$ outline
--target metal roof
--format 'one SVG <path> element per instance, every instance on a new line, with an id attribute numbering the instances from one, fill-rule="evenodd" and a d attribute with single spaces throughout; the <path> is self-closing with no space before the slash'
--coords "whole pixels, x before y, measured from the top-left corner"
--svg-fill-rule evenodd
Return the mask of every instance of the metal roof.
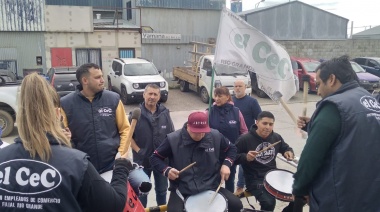
<path id="1" fill-rule="evenodd" d="M 380 24 L 379 26 L 373 27 L 367 30 L 361 31 L 363 32 L 356 33 L 352 36 L 361 36 L 376 35 L 380 35 Z"/>
<path id="2" fill-rule="evenodd" d="M 312 8 L 318 10 L 331 14 L 337 17 L 345 19 L 348 21 L 349 19 L 343 17 L 321 9 L 317 7 L 310 5 L 300 1 L 292 1 L 284 3 L 269 6 L 265 7 L 256 8 L 251 10 L 244 11 L 239 13 L 237 13 L 237 15 L 242 16 L 248 15 L 250 14 L 259 12 L 272 9 L 279 7 L 281 7 L 285 5 L 292 4 L 302 4 Z"/>

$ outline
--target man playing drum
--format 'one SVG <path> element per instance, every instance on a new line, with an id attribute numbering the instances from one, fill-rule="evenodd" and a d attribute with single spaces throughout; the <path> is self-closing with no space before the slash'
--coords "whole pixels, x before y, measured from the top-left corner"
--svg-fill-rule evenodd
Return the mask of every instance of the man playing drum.
<path id="1" fill-rule="evenodd" d="M 273 114 L 267 111 L 263 111 L 258 115 L 256 124 L 251 126 L 249 133 L 240 136 L 236 143 L 237 151 L 238 153 L 235 162 L 243 167 L 247 190 L 260 202 L 261 210 L 270 211 L 274 210 L 276 202 L 274 197 L 266 191 L 263 184 L 264 178 L 267 172 L 276 168 L 276 157 L 277 153 L 281 153 L 286 159 L 291 160 L 295 157 L 292 148 L 285 142 L 281 136 L 273 131 L 274 123 L 275 119 Z M 267 149 L 259 153 L 259 151 L 279 141 L 282 141 L 280 143 Z"/>
<path id="2" fill-rule="evenodd" d="M 226 138 L 216 130 L 210 129 L 208 123 L 208 118 L 206 114 L 202 112 L 192 112 L 188 118 L 188 122 L 184 124 L 183 128 L 167 135 L 167 137 L 159 147 L 155 151 L 150 159 L 152 167 L 157 171 L 168 177 L 170 181 L 170 185 L 169 189 L 171 192 L 168 203 L 168 212 L 175 212 L 182 211 L 185 207 L 184 200 L 188 197 L 210 190 L 215 191 L 220 183 L 226 181 L 230 174 L 230 169 L 236 156 L 236 147 Z M 241 201 L 229 191 L 221 187 L 219 193 L 227 199 L 229 211 L 240 211 L 243 207 Z M 194 166 L 180 173 L 180 170 L 195 162 Z M 199 202 L 203 207 L 206 203 L 211 205 L 212 201 L 206 201 L 203 203 Z M 169 158 L 169 166 L 164 162 L 165 158 Z M 197 207 L 196 203 L 191 207 Z M 212 198 L 204 198 L 210 200 Z"/>

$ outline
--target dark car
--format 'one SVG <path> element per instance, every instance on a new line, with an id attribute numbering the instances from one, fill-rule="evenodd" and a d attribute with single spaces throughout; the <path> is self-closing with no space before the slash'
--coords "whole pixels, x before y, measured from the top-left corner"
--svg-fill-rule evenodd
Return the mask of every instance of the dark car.
<path id="1" fill-rule="evenodd" d="M 370 92 L 372 92 L 377 89 L 380 88 L 379 85 L 380 81 L 379 83 L 380 78 L 374 75 L 367 72 L 359 65 L 355 62 L 351 62 L 352 67 L 358 77 L 360 86 L 369 91 Z"/>
<path id="2" fill-rule="evenodd" d="M 75 91 L 76 87 L 79 83 L 76 78 L 76 73 L 77 67 L 54 67 L 49 69 L 48 73 L 46 74 L 47 78 L 51 85 L 55 88 L 57 92 L 61 97 L 66 95 L 74 91 Z"/>
<path id="3" fill-rule="evenodd" d="M 361 66 L 368 72 L 379 77 L 380 77 L 380 57 L 359 57 L 352 60 L 357 63 Z"/>

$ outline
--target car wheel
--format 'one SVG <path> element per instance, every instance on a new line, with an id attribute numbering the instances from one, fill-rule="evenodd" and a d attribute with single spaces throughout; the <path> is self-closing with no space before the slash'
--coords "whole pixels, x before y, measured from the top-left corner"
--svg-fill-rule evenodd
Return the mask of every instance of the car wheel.
<path id="1" fill-rule="evenodd" d="M 252 91 L 254 91 L 258 97 L 263 98 L 267 97 L 267 95 L 263 90 L 259 89 L 258 84 L 256 77 L 254 77 L 251 82 L 252 87 Z"/>
<path id="2" fill-rule="evenodd" d="M 131 102 L 128 98 L 128 94 L 126 89 L 124 86 L 121 90 L 121 100 L 124 105 L 130 104 Z"/>
<path id="3" fill-rule="evenodd" d="M 188 92 L 189 90 L 189 83 L 183 80 L 180 80 L 180 84 L 179 82 L 180 86 L 180 91 L 183 92 Z"/>
<path id="4" fill-rule="evenodd" d="M 162 97 L 160 100 L 160 102 L 164 103 L 167 102 L 168 98 L 168 96 L 164 96 L 166 97 Z"/>
<path id="5" fill-rule="evenodd" d="M 209 103 L 209 95 L 206 88 L 204 87 L 202 87 L 200 93 L 201 98 L 202 102 L 207 103 Z"/>
<path id="6" fill-rule="evenodd" d="M 6 137 L 7 136 L 13 131 L 14 125 L 14 121 L 11 115 L 7 112 L 3 110 L 0 110 L 0 126 L 2 129 L 2 137 Z"/>
<path id="7" fill-rule="evenodd" d="M 113 90 L 112 87 L 111 81 L 112 80 L 108 79 L 108 90 L 111 91 Z"/>

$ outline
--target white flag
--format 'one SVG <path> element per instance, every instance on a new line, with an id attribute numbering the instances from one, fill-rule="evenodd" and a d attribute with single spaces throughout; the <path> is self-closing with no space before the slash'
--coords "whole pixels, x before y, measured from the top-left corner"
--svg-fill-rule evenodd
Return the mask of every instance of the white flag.
<path id="1" fill-rule="evenodd" d="M 223 8 L 221 15 L 219 30 L 216 47 L 215 56 L 215 68 L 217 72 L 218 67 L 227 66 L 243 70 L 247 70 L 255 72 L 258 79 L 259 88 L 265 92 L 270 97 L 274 100 L 278 100 L 281 95 L 285 102 L 295 95 L 296 91 L 294 76 L 289 55 L 283 47 L 250 25 L 227 8 Z"/>

